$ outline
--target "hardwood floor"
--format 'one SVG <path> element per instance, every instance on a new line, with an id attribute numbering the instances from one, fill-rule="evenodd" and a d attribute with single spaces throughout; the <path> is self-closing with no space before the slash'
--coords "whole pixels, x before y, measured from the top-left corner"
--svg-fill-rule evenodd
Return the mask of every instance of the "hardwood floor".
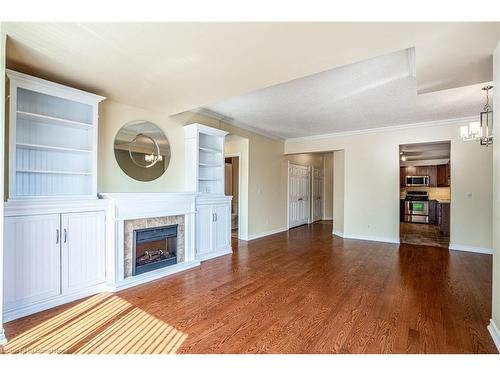
<path id="1" fill-rule="evenodd" d="M 198 268 L 115 294 L 102 294 L 5 324 L 8 341 L 5 352 L 108 353 L 497 353 L 486 327 L 491 314 L 491 256 L 446 250 L 442 248 L 348 240 L 332 236 L 332 225 L 328 221 L 318 223 L 249 242 L 234 241 L 235 254 L 205 262 Z"/>
<path id="2" fill-rule="evenodd" d="M 419 245 L 440 247 L 449 248 L 449 236 L 441 234 L 437 225 L 431 224 L 425 224 L 402 222 L 400 225 L 400 243 Z"/>

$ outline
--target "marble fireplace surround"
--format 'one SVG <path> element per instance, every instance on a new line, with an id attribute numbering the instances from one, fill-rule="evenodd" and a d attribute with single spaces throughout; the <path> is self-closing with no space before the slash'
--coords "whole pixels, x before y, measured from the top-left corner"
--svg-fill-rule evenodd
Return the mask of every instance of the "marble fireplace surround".
<path id="1" fill-rule="evenodd" d="M 173 225 L 177 225 L 177 264 L 184 262 L 184 215 L 177 215 L 175 216 L 170 216 L 125 220 L 124 225 L 124 278 L 131 277 L 133 272 L 133 263 L 136 259 L 133 259 L 134 231 L 140 229 L 145 229 Z"/>
<path id="2" fill-rule="evenodd" d="M 106 246 L 107 250 L 106 265 L 106 277 L 109 290 L 117 291 L 194 267 L 198 266 L 200 262 L 195 260 L 195 193 L 99 193 L 100 198 L 108 201 Z M 171 224 L 178 224 L 178 247 L 182 246 L 183 261 L 174 265 L 134 276 L 131 275 L 131 250 L 133 233 L 133 229 L 146 228 Z"/>

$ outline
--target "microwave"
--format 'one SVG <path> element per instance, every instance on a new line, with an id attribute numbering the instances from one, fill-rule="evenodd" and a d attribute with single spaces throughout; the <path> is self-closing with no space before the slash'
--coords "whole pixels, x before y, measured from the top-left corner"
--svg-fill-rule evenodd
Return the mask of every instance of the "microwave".
<path id="1" fill-rule="evenodd" d="M 414 186 L 412 187 L 419 186 L 429 186 L 429 176 L 406 176 L 406 186 Z"/>

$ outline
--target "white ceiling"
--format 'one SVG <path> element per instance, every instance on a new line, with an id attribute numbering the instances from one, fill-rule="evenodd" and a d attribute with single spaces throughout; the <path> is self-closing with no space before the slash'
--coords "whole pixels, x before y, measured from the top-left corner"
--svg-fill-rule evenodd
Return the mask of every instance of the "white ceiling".
<path id="1" fill-rule="evenodd" d="M 414 69 L 414 49 L 408 49 L 320 73 L 210 104 L 204 108 L 233 119 L 243 127 L 248 123 L 256 131 L 284 139 L 307 136 L 376 128 L 477 115 L 482 107 L 485 99 L 481 84 L 417 95 L 417 86 Z"/>
<path id="2" fill-rule="evenodd" d="M 463 86 L 491 80 L 491 54 L 499 38 L 500 23 L 365 23 L 361 22 L 323 23 L 140 23 L 6 23 L 8 67 L 100 94 L 123 103 L 160 111 L 170 115 L 313 74 L 412 47 L 416 47 L 417 90 L 424 92 Z"/>

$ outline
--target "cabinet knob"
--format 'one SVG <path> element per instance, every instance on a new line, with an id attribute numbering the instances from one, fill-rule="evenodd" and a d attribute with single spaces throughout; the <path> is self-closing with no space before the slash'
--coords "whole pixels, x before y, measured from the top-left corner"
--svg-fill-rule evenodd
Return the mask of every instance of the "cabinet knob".
<path id="1" fill-rule="evenodd" d="M 59 244 L 60 237 L 60 233 L 59 229 L 56 229 L 56 244 Z"/>

